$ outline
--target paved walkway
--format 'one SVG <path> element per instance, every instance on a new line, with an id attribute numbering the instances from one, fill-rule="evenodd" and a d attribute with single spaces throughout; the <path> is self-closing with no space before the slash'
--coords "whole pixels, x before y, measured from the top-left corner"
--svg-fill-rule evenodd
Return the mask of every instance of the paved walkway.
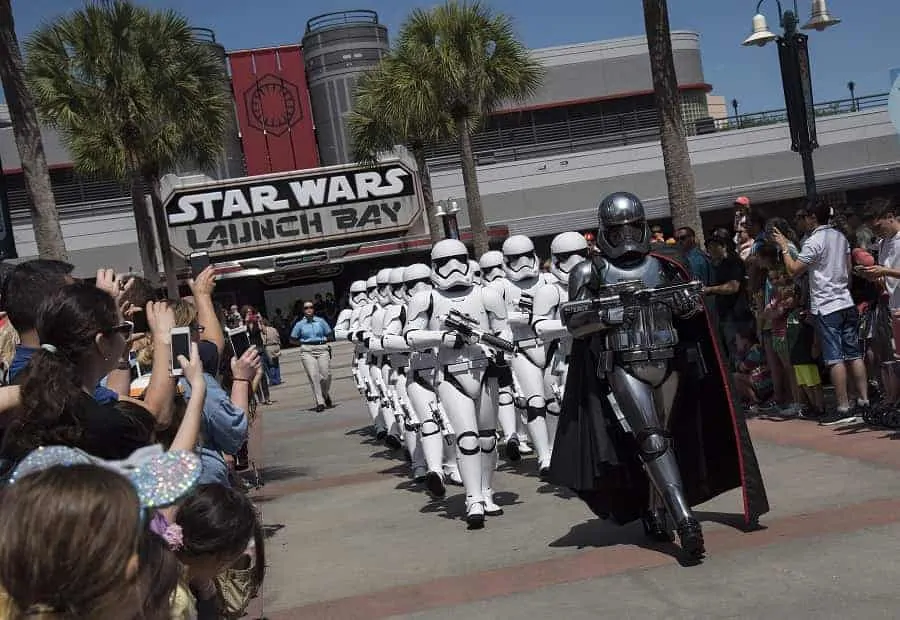
<path id="1" fill-rule="evenodd" d="M 267 548 L 269 570 L 263 593 L 251 610 L 252 617 L 279 620 L 307 618 L 345 619 L 398 617 L 435 618 L 539 618 L 555 614 L 565 618 L 787 618 L 896 618 L 900 575 L 900 445 L 891 431 L 822 428 L 808 421 L 755 420 L 750 423 L 773 509 L 758 532 L 744 533 L 735 527 L 741 507 L 737 491 L 699 507 L 707 538 L 708 558 L 700 567 L 679 567 L 673 547 L 645 542 L 639 524 L 620 529 L 594 518 L 578 499 L 537 479 L 533 457 L 501 468 L 494 485 L 507 514 L 488 520 L 485 530 L 470 532 L 463 525 L 464 496 L 460 487 L 449 487 L 446 500 L 432 501 L 408 479 L 406 464 L 374 442 L 365 430 L 369 417 L 350 380 L 348 346 L 335 346 L 335 409 L 316 414 L 296 351 L 284 351 L 283 368 L 288 384 L 272 390 L 276 404 L 263 410 L 262 442 L 264 487 L 255 493 L 270 535 Z"/>

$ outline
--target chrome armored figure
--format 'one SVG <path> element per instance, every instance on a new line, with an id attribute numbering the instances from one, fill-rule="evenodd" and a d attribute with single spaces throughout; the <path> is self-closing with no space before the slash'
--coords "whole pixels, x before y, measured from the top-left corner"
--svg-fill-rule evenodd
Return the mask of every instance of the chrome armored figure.
<path id="1" fill-rule="evenodd" d="M 496 335 L 508 333 L 505 305 L 493 289 L 475 286 L 466 246 L 458 240 L 446 239 L 434 245 L 431 253 L 433 290 L 420 292 L 408 304 L 408 316 L 404 333 L 411 348 L 423 352 L 436 349 L 438 357 L 438 392 L 440 402 L 446 410 L 456 436 L 459 469 L 466 492 L 466 520 L 471 528 L 483 527 L 485 515 L 500 515 L 503 511 L 493 500 L 492 482 L 495 462 L 497 381 L 488 372 L 489 361 L 484 346 L 500 340 Z"/>
<path id="2" fill-rule="evenodd" d="M 531 325 L 531 306 L 533 297 L 544 284 L 540 271 L 540 264 L 531 239 L 522 235 L 514 235 L 505 240 L 502 247 L 504 272 L 507 278 L 493 280 L 490 285 L 496 287 L 507 305 L 508 318 L 517 349 L 511 360 L 515 391 L 519 393 L 527 420 L 527 427 L 537 455 L 539 472 L 543 477 L 549 472 L 551 448 L 546 421 L 547 405 L 545 395 L 544 373 L 547 366 L 546 348 L 543 341 L 537 337 Z M 515 437 L 507 439 L 507 455 L 513 454 Z"/>
<path id="3" fill-rule="evenodd" d="M 673 525 L 685 555 L 696 562 L 705 553 L 702 529 L 691 507 L 736 487 L 743 487 L 745 522 L 751 527 L 769 507 L 746 422 L 730 397 L 729 376 L 701 296 L 702 284 L 691 280 L 689 270 L 677 255 L 650 254 L 650 234 L 641 201 L 632 194 L 621 192 L 606 197 L 599 206 L 598 252 L 576 266 L 569 278 L 570 301 L 560 305 L 563 320 L 574 338 L 568 375 L 551 468 L 551 480 L 575 490 L 597 515 L 623 524 L 641 517 L 648 537 L 671 541 Z"/>
<path id="4" fill-rule="evenodd" d="M 558 235 L 551 241 L 550 273 L 553 281 L 538 289 L 533 299 L 532 312 L 532 326 L 536 334 L 545 344 L 548 363 L 544 378 L 548 393 L 547 417 L 548 431 L 551 441 L 555 435 L 556 418 L 559 414 L 568 371 L 569 358 L 571 351 L 571 337 L 562 321 L 560 310 L 561 305 L 569 300 L 568 284 L 570 275 L 577 265 L 588 257 L 588 245 L 583 235 L 576 232 L 566 232 Z"/>
<path id="5" fill-rule="evenodd" d="M 602 354 L 598 372 L 603 373 L 627 425 L 636 437 L 640 457 L 654 492 L 644 521 L 648 534 L 668 539 L 666 512 L 674 522 L 683 549 L 691 556 L 702 557 L 705 551 L 701 527 L 686 498 L 675 453 L 671 446 L 669 425 L 672 402 L 680 380 L 671 363 L 675 356 L 678 336 L 673 324 L 673 315 L 685 316 L 702 311 L 702 302 L 697 294 L 686 293 L 638 307 L 615 299 L 621 293 L 663 287 L 682 282 L 682 278 L 656 257 L 650 255 L 650 233 L 642 204 L 636 196 L 623 192 L 610 195 L 600 203 L 597 242 L 602 258 L 581 262 L 570 275 L 569 292 L 573 300 L 614 299 L 610 306 L 574 314 L 567 323 L 576 338 L 592 335 Z"/>

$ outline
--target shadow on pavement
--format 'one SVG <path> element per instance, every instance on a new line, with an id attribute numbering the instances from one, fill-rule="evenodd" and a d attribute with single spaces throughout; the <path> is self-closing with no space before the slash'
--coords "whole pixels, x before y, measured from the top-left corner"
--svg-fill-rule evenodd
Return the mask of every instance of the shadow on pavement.
<path id="1" fill-rule="evenodd" d="M 277 482 L 302 477 L 307 477 L 309 474 L 309 469 L 304 467 L 278 466 L 261 468 L 260 475 L 261 480 L 265 483 Z"/>
<path id="2" fill-rule="evenodd" d="M 450 490 L 448 487 L 448 495 L 441 499 L 430 498 L 427 494 L 423 496 L 430 501 L 420 509 L 420 513 L 427 514 L 435 514 L 442 518 L 454 520 L 458 519 L 462 520 L 466 512 L 466 497 L 465 493 L 453 495 L 449 495 Z M 509 492 L 495 492 L 494 497 L 494 501 L 501 507 L 505 507 L 522 504 L 517 493 Z"/>

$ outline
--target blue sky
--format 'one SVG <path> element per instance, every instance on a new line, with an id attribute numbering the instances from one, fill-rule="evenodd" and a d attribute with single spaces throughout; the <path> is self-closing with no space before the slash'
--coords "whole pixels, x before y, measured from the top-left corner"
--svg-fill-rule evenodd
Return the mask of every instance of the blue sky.
<path id="1" fill-rule="evenodd" d="M 741 112 L 759 111 L 784 107 L 775 45 L 764 48 L 744 48 L 739 44 L 749 33 L 756 0 L 669 0 L 672 28 L 699 31 L 706 79 L 715 87 L 713 93 L 739 99 Z M 896 35 L 900 18 L 900 3 L 896 0 L 828 0 L 829 8 L 844 23 L 823 32 L 810 32 L 810 44 L 815 100 L 820 102 L 849 97 L 846 82 L 855 81 L 858 96 L 889 91 L 889 70 L 900 65 L 900 36 Z M 375 10 L 394 35 L 411 7 L 434 5 L 430 0 L 348 0 L 345 6 L 334 0 L 141 0 L 143 4 L 179 10 L 197 26 L 212 28 L 228 50 L 298 42 L 308 19 L 316 15 L 342 9 L 369 8 Z M 522 40 L 532 48 L 641 34 L 644 28 L 640 0 L 488 0 L 492 8 L 512 15 Z M 38 25 L 83 4 L 75 0 L 12 0 L 17 30 L 22 39 Z M 778 24 L 775 0 L 766 0 L 763 9 L 773 30 Z M 797 0 L 803 22 L 808 17 L 811 0 Z"/>

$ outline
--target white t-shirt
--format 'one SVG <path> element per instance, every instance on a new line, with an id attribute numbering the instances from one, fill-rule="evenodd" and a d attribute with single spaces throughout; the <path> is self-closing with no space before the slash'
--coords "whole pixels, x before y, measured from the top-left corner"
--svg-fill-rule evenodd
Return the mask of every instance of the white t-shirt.
<path id="1" fill-rule="evenodd" d="M 798 259 L 808 266 L 810 289 L 810 309 L 813 314 L 826 315 L 854 306 L 849 289 L 849 243 L 844 235 L 830 226 L 819 226 L 811 232 L 809 236 L 803 243 Z"/>
<path id="2" fill-rule="evenodd" d="M 897 234 L 891 238 L 882 240 L 879 244 L 878 255 L 878 260 L 879 264 L 892 269 L 900 269 L 900 233 Z M 885 287 L 889 297 L 889 306 L 892 310 L 896 309 L 900 309 L 900 279 L 897 278 L 885 277 Z"/>

